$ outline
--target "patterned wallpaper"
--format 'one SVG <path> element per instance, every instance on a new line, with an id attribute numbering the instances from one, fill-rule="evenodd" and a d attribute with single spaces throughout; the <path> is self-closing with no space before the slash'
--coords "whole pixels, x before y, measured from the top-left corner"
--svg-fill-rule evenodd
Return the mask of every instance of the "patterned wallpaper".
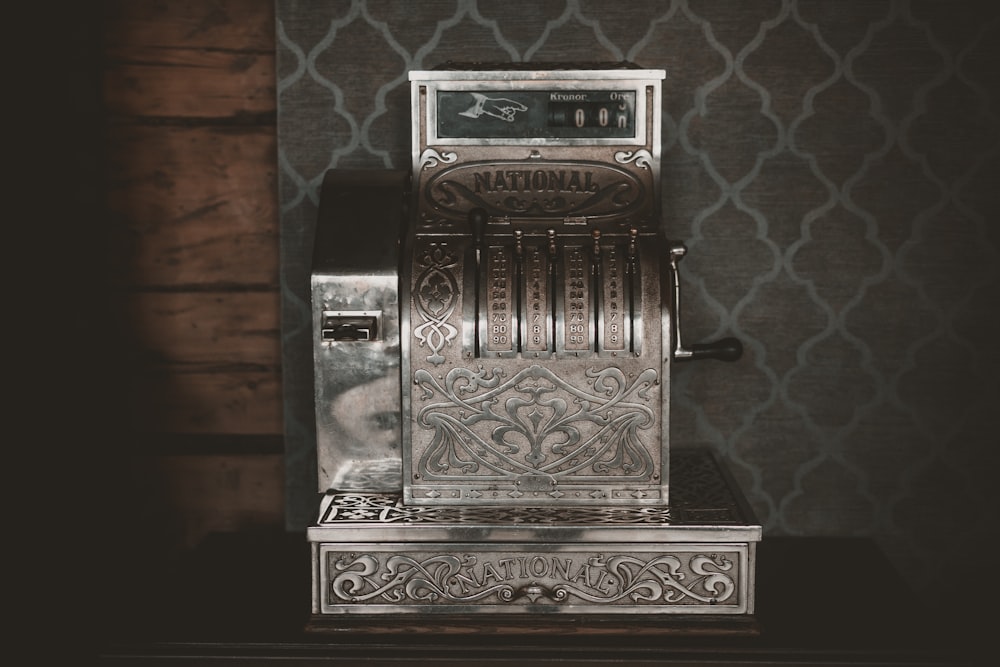
<path id="1" fill-rule="evenodd" d="M 669 237 L 685 241 L 683 318 L 688 343 L 734 334 L 745 343 L 745 356 L 736 364 L 705 362 L 674 367 L 671 442 L 707 446 L 723 455 L 765 526 L 765 535 L 872 535 L 916 589 L 944 602 L 957 595 L 955 563 L 990 546 L 1000 506 L 995 416 L 1000 408 L 1000 199 L 1000 3 L 987 2 L 646 0 L 610 5 L 602 0 L 481 1 L 467 0 L 297 2 L 277 0 L 280 182 L 288 525 L 297 530 L 313 520 L 315 511 L 308 284 L 311 240 L 323 171 L 333 167 L 409 167 L 409 72 L 452 60 L 546 61 L 627 60 L 668 72 L 663 88 L 663 224 Z"/>

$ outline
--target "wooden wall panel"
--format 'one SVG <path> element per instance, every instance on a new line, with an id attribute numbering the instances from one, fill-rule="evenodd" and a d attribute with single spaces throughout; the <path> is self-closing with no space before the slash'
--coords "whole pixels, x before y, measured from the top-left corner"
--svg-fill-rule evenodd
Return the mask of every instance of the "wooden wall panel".
<path id="1" fill-rule="evenodd" d="M 220 285 L 233 284 L 267 286 L 275 290 L 278 280 L 278 215 L 276 209 L 276 138 L 273 126 L 225 127 L 171 127 L 140 125 L 126 125 L 115 128 L 108 147 L 114 159 L 110 166 L 108 202 L 116 230 L 120 279 L 133 286 Z"/>
<path id="2" fill-rule="evenodd" d="M 134 0 L 106 0 L 103 4 L 103 20 L 106 46 L 180 48 L 274 54 L 274 15 L 273 0 L 172 0 L 168 1 Z"/>
<path id="3" fill-rule="evenodd" d="M 105 3 L 105 43 L 104 100 L 109 113 L 122 115 L 205 119 L 273 115 L 276 108 L 274 64 L 274 23 L 273 2 L 266 0 L 226 0 L 153 3 L 116 1 Z"/>
<path id="4" fill-rule="evenodd" d="M 105 75 L 106 104 L 111 113 L 160 117 L 180 117 L 213 118 L 273 113 L 275 96 L 274 60 L 271 54 L 230 53 L 205 50 L 175 49 L 152 47 L 119 47 L 108 51 L 107 56 L 114 65 Z"/>
<path id="5" fill-rule="evenodd" d="M 142 292 L 132 294 L 128 308 L 129 327 L 142 357 L 152 366 L 176 365 L 180 370 L 189 371 L 203 367 L 210 372 L 214 369 L 244 365 L 249 369 L 277 368 L 280 362 L 280 332 L 273 314 L 279 305 L 276 291 L 257 292 L 211 291 L 207 292 Z"/>
<path id="6" fill-rule="evenodd" d="M 273 3 L 268 0 L 159 3 L 116 0 L 105 2 L 102 89 L 108 120 L 108 208 L 112 223 L 111 262 L 114 277 L 123 291 L 121 320 L 131 352 L 128 373 L 133 429 L 146 434 L 277 435 L 281 434 L 279 256 L 277 197 Z"/>
<path id="7" fill-rule="evenodd" d="M 279 300 L 277 291 L 239 292 L 230 290 L 201 292 L 183 291 L 160 292 L 140 291 L 129 294 L 124 310 L 138 372 L 134 373 L 130 395 L 133 430 L 143 433 L 216 434 L 280 435 L 282 431 L 282 411 L 280 375 L 280 329 L 275 315 Z"/>
<path id="8" fill-rule="evenodd" d="M 105 0 L 101 5 L 103 63 L 99 82 L 106 121 L 106 209 L 111 224 L 108 259 L 117 296 L 119 332 L 126 361 L 121 372 L 123 409 L 128 413 L 124 450 L 133 454 L 128 482 L 136 487 L 144 521 L 134 529 L 166 550 L 192 548 L 209 532 L 282 527 L 284 514 L 280 353 L 279 240 L 276 174 L 276 126 L 274 10 L 272 0 L 191 0 L 184 2 Z"/>
<path id="9" fill-rule="evenodd" d="M 199 371 L 185 372 L 176 368 L 167 368 L 162 373 L 146 372 L 133 377 L 128 397 L 130 403 L 128 412 L 133 429 L 141 438 L 155 434 L 241 435 L 250 436 L 271 435 L 279 448 L 282 426 L 281 379 L 279 374 L 269 369 L 260 371 L 248 370 L 219 369 L 213 372 Z"/>

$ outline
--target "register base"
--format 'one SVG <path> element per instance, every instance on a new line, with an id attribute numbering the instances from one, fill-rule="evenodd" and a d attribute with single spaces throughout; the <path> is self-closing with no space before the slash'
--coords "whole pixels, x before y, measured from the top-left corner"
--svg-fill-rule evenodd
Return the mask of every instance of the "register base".
<path id="1" fill-rule="evenodd" d="M 396 493 L 329 491 L 322 499 L 318 523 L 308 529 L 313 565 L 312 630 L 342 627 L 346 619 L 374 618 L 373 627 L 399 626 L 395 619 L 454 629 L 488 622 L 498 628 L 530 627 L 523 620 L 555 615 L 561 620 L 544 624 L 547 632 L 578 632 L 581 624 L 610 631 L 629 620 L 631 631 L 696 632 L 753 633 L 757 625 L 753 624 L 756 548 L 762 529 L 727 471 L 709 450 L 678 448 L 671 453 L 670 506 L 410 506 Z"/>

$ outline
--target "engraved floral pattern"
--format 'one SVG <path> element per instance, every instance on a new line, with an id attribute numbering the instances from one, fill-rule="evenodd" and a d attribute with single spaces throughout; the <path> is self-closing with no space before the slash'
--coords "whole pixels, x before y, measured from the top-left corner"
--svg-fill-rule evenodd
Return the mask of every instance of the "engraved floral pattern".
<path id="1" fill-rule="evenodd" d="M 404 554 L 388 553 L 361 554 L 332 552 L 326 555 L 330 581 L 327 604 L 469 604 L 474 603 L 505 604 L 613 604 L 679 606 L 737 604 L 734 554 L 674 553 L 660 554 L 553 554 L 525 551 L 514 557 L 485 553 Z"/>
<path id="2" fill-rule="evenodd" d="M 418 471 L 427 479 L 477 478 L 485 475 L 500 479 L 542 475 L 554 479 L 600 479 L 605 477 L 647 479 L 655 467 L 650 449 L 659 443 L 644 443 L 639 433 L 655 422 L 647 391 L 658 377 L 656 371 L 648 368 L 631 381 L 616 367 L 587 371 L 592 391 L 573 385 L 546 367 L 533 365 L 504 380 L 499 370 L 453 368 L 442 383 L 425 370 L 415 371 L 414 380 L 426 400 L 435 399 L 421 408 L 416 419 L 418 426 L 435 431 L 432 441 L 419 460 Z"/>
<path id="3" fill-rule="evenodd" d="M 459 331 L 447 321 L 454 311 L 458 301 L 458 285 L 451 269 L 455 266 L 455 259 L 442 245 L 430 244 L 419 261 L 423 267 L 416 279 L 414 290 L 414 308 L 424 322 L 415 327 L 413 333 L 420 347 L 426 346 L 432 352 L 426 359 L 435 365 L 445 362 L 440 350 L 455 338 Z"/>

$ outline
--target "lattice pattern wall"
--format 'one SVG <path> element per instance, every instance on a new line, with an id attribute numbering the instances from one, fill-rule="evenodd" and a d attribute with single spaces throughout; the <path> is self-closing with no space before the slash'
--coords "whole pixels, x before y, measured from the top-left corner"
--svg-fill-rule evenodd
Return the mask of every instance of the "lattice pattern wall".
<path id="1" fill-rule="evenodd" d="M 689 342 L 736 334 L 748 351 L 735 366 L 709 362 L 675 367 L 672 443 L 707 445 L 723 454 L 770 534 L 873 535 L 918 589 L 944 598 L 955 591 L 951 565 L 993 537 L 998 499 L 995 413 L 1000 406 L 1000 316 L 1000 186 L 1000 5 L 994 2 L 808 1 L 717 2 L 692 0 L 646 0 L 610 5 L 599 0 L 379 2 L 362 0 L 320 3 L 277 0 L 277 18 L 285 410 L 290 527 L 301 527 L 315 518 L 308 293 L 309 252 L 321 178 L 328 167 L 408 167 L 410 122 L 407 72 L 452 60 L 627 60 L 666 71 L 663 105 L 664 224 L 670 237 L 686 241 L 684 318 Z"/>

